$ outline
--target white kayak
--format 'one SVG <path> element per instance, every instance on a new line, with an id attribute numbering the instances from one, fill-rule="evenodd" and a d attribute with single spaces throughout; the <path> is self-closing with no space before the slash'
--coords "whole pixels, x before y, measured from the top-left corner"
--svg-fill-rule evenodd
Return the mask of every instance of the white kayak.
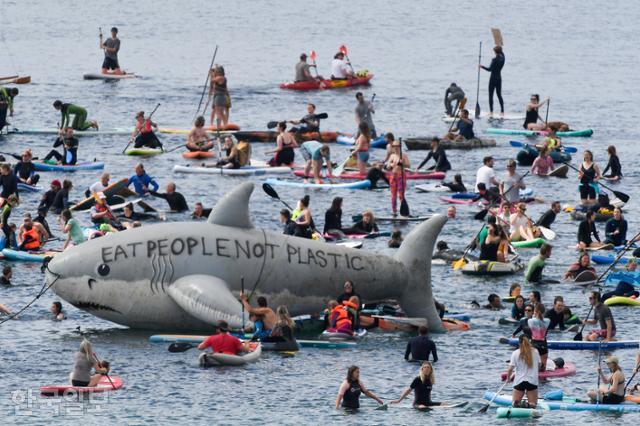
<path id="1" fill-rule="evenodd" d="M 199 364 L 201 367 L 222 366 L 226 365 L 231 366 L 238 366 L 257 361 L 260 357 L 262 352 L 262 347 L 260 343 L 256 343 L 253 350 L 250 352 L 245 353 L 241 355 L 235 355 L 220 353 L 204 353 L 199 356 Z"/>
<path id="2" fill-rule="evenodd" d="M 134 73 L 127 73 L 119 75 L 110 73 L 106 74 L 100 73 L 88 73 L 83 75 L 83 79 L 88 80 L 96 80 L 113 81 L 118 80 L 135 78 L 140 77 Z"/>
<path id="3" fill-rule="evenodd" d="M 513 113 L 505 113 L 503 116 L 499 113 L 494 113 L 493 116 L 490 116 L 489 112 L 481 112 L 480 117 L 485 119 L 503 121 L 517 121 L 525 119 L 525 115 L 521 114 Z M 444 115 L 440 118 L 445 122 L 449 122 L 449 123 L 453 121 L 453 117 L 448 116 Z M 475 120 L 474 112 L 470 110 L 470 118 Z M 458 120 L 458 117 L 455 118 Z"/>
<path id="4" fill-rule="evenodd" d="M 292 174 L 292 169 L 288 167 L 255 166 L 255 165 L 240 167 L 242 168 L 234 169 L 215 167 L 206 167 L 175 165 L 173 169 L 174 173 L 202 174 L 215 175 L 242 176 L 255 175 L 253 176 L 276 174 Z"/>
<path id="5" fill-rule="evenodd" d="M 357 329 L 353 334 L 349 334 L 337 332 L 331 332 L 327 330 L 323 331 L 323 333 L 319 336 L 323 340 L 359 340 L 365 337 L 367 333 L 367 329 Z"/>
<path id="6" fill-rule="evenodd" d="M 414 187 L 416 191 L 421 192 L 451 192 L 450 188 L 439 183 L 428 183 L 430 184 L 425 184 L 417 185 Z"/>

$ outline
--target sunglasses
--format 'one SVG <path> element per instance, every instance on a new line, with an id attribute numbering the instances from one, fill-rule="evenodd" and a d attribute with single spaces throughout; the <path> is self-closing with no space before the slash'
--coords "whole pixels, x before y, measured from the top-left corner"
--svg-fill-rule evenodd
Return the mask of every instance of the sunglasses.
<path id="1" fill-rule="evenodd" d="M 525 309 L 525 312 L 531 312 L 534 310 L 530 309 Z"/>

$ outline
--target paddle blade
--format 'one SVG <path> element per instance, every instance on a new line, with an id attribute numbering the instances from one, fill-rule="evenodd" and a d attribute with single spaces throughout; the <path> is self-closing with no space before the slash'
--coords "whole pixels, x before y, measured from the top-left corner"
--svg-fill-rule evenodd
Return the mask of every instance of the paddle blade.
<path id="1" fill-rule="evenodd" d="M 486 412 L 488 409 L 491 403 L 488 403 L 479 410 L 478 413 L 486 413 Z"/>
<path id="2" fill-rule="evenodd" d="M 339 47 L 339 51 L 343 53 L 346 57 L 348 55 L 348 51 L 346 45 L 345 46 L 344 44 Z"/>
<path id="3" fill-rule="evenodd" d="M 480 107 L 478 102 L 476 102 L 475 109 L 475 117 L 476 119 L 480 118 L 480 116 L 481 112 Z"/>
<path id="4" fill-rule="evenodd" d="M 555 239 L 556 235 L 556 233 L 550 229 L 542 226 L 539 226 L 540 231 L 543 236 L 546 240 L 551 240 Z"/>
<path id="5" fill-rule="evenodd" d="M 277 199 L 279 199 L 279 196 L 275 190 L 271 185 L 267 183 L 263 183 L 262 187 L 264 192 L 271 197 Z"/>
<path id="6" fill-rule="evenodd" d="M 174 353 L 179 353 L 184 352 L 190 349 L 195 347 L 196 346 L 190 343 L 179 342 L 177 343 L 173 343 L 168 347 L 168 351 Z"/>
<path id="7" fill-rule="evenodd" d="M 351 157 L 352 156 L 349 156 L 340 164 L 333 170 L 333 176 L 338 177 L 342 174 L 347 163 Z"/>
<path id="8" fill-rule="evenodd" d="M 583 339 L 583 337 L 582 330 L 581 330 L 574 336 L 573 340 L 576 341 L 582 341 Z"/>
<path id="9" fill-rule="evenodd" d="M 326 113 L 319 113 L 321 114 L 316 114 L 315 117 L 317 119 L 326 119 L 328 118 L 328 114 Z"/>
<path id="10" fill-rule="evenodd" d="M 577 153 L 578 151 L 579 150 L 575 147 L 571 146 L 564 146 L 563 148 L 565 153 Z"/>
<path id="11" fill-rule="evenodd" d="M 311 50 L 310 55 L 311 60 L 315 62 L 317 57 L 316 52 L 315 50 Z"/>
<path id="12" fill-rule="evenodd" d="M 272 129 L 276 127 L 278 125 L 278 121 L 271 121 L 267 123 L 267 127 L 268 129 Z"/>
<path id="13" fill-rule="evenodd" d="M 612 191 L 616 197 L 622 201 L 622 202 L 626 203 L 629 201 L 630 197 L 630 196 L 624 193 L 617 191 Z"/>
<path id="14" fill-rule="evenodd" d="M 401 201 L 400 210 L 401 217 L 402 216 L 408 217 L 410 214 L 409 206 L 406 200 L 407 199 L 402 198 L 404 199 Z"/>
<path id="15" fill-rule="evenodd" d="M 384 403 L 386 404 L 379 405 L 376 409 L 377 410 L 386 411 L 388 408 L 388 404 Z"/>
<path id="16" fill-rule="evenodd" d="M 463 257 L 461 257 L 461 258 L 451 263 L 454 270 L 458 270 L 465 266 L 466 264 L 467 263 L 465 258 Z"/>
<path id="17" fill-rule="evenodd" d="M 479 220 L 484 220 L 489 211 L 488 209 L 484 209 L 474 215 L 474 219 Z"/>
<path id="18" fill-rule="evenodd" d="M 14 83 L 17 84 L 27 84 L 31 82 L 31 77 L 29 76 L 23 76 L 25 77 L 20 77 L 14 80 Z"/>

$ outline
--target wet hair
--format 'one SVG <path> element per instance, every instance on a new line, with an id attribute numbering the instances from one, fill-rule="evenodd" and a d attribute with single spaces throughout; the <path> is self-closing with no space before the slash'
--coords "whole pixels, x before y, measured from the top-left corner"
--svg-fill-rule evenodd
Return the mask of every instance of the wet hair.
<path id="1" fill-rule="evenodd" d="M 497 299 L 499 302 L 500 298 L 497 294 L 493 293 L 491 293 L 488 297 L 487 299 L 489 303 L 491 303 Z"/>
<path id="2" fill-rule="evenodd" d="M 282 121 L 283 122 L 278 122 L 277 127 L 278 129 L 283 131 L 286 130 L 287 124 L 286 126 L 286 122 Z"/>
<path id="3" fill-rule="evenodd" d="M 57 314 L 58 314 L 62 313 L 62 309 L 63 310 L 61 302 L 57 301 L 55 301 L 51 304 L 56 307 Z"/>
<path id="4" fill-rule="evenodd" d="M 423 325 L 419 327 L 418 331 L 420 335 L 427 335 L 428 333 L 428 327 Z"/>
<path id="5" fill-rule="evenodd" d="M 564 301 L 564 297 L 559 295 L 554 297 L 554 304 L 559 301 L 565 302 Z"/>
<path id="6" fill-rule="evenodd" d="M 553 201 L 551 204 L 551 206 L 552 208 L 557 205 L 560 206 L 561 206 L 561 205 L 560 201 Z"/>
<path id="7" fill-rule="evenodd" d="M 363 93 L 359 91 L 359 93 L 358 91 L 355 95 L 356 99 L 363 97 Z"/>
<path id="8" fill-rule="evenodd" d="M 65 189 L 71 189 L 71 188 L 73 185 L 72 181 L 68 179 L 65 179 L 63 182 L 62 188 Z"/>
<path id="9" fill-rule="evenodd" d="M 554 247 L 547 243 L 543 243 L 540 248 L 540 255 L 546 256 L 551 250 Z"/>
<path id="10" fill-rule="evenodd" d="M 290 211 L 287 209 L 283 209 L 285 208 L 281 209 L 280 214 L 286 218 L 286 219 L 290 219 L 291 215 Z"/>
<path id="11" fill-rule="evenodd" d="M 593 210 L 588 210 L 585 214 L 585 218 L 588 219 L 590 219 L 594 217 L 595 213 Z"/>
<path id="12" fill-rule="evenodd" d="M 303 206 L 308 208 L 309 206 L 310 201 L 310 197 L 309 195 L 305 195 L 304 197 L 300 199 L 300 202 Z"/>
<path id="13" fill-rule="evenodd" d="M 115 32 L 117 35 L 118 31 L 118 28 L 114 26 L 114 27 L 111 28 L 111 32 Z"/>
<path id="14" fill-rule="evenodd" d="M 205 123 L 205 118 L 202 116 L 198 116 L 195 121 L 194 123 L 195 127 L 203 127 Z"/>
<path id="15" fill-rule="evenodd" d="M 352 382 L 354 373 L 359 370 L 359 367 L 355 365 L 353 365 L 348 368 L 346 380 L 349 382 Z"/>
<path id="16" fill-rule="evenodd" d="M 342 205 L 343 199 L 342 197 L 335 197 L 332 201 L 331 207 L 329 209 L 330 212 L 336 212 L 340 210 Z"/>
<path id="17" fill-rule="evenodd" d="M 493 49 L 496 54 L 503 54 L 503 50 L 501 46 L 495 46 Z"/>
<path id="18" fill-rule="evenodd" d="M 616 147 L 613 145 L 609 145 L 607 149 L 608 154 L 614 156 L 612 155 L 616 155 Z"/>
<path id="19" fill-rule="evenodd" d="M 533 94 L 530 96 L 536 98 L 536 102 L 539 102 L 540 101 L 540 97 L 539 94 Z"/>
<path id="20" fill-rule="evenodd" d="M 486 184 L 482 182 L 479 182 L 477 185 L 477 189 L 480 190 L 486 190 Z"/>
<path id="21" fill-rule="evenodd" d="M 265 297 L 261 296 L 257 298 L 257 300 L 258 306 L 263 307 L 267 307 L 267 300 Z"/>
<path id="22" fill-rule="evenodd" d="M 54 108 L 61 108 L 63 104 L 62 101 L 58 100 L 55 100 L 53 104 Z"/>
<path id="23" fill-rule="evenodd" d="M 438 241 L 436 246 L 438 250 L 445 250 L 449 248 L 448 245 L 445 241 Z"/>

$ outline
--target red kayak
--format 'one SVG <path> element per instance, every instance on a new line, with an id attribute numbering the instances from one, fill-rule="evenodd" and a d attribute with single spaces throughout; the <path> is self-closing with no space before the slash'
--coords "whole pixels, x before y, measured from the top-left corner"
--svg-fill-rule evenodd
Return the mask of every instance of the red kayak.
<path id="1" fill-rule="evenodd" d="M 554 370 L 546 370 L 539 373 L 539 379 L 543 380 L 553 378 L 564 377 L 576 374 L 576 365 L 570 362 L 566 362 L 562 368 L 557 368 Z M 506 371 L 501 374 L 501 379 L 504 381 L 506 378 Z"/>
<path id="2" fill-rule="evenodd" d="M 275 142 L 277 137 L 277 132 L 273 131 L 239 131 L 234 134 L 237 139 L 252 142 Z M 338 136 L 338 132 L 310 132 L 306 133 L 296 134 L 297 141 L 301 142 L 315 140 L 322 142 L 335 142 Z"/>
<path id="3" fill-rule="evenodd" d="M 445 178 L 445 172 L 432 172 L 428 173 L 416 172 L 406 172 L 404 177 L 408 180 L 440 180 Z M 353 171 L 349 172 L 344 172 L 338 177 L 341 179 L 350 179 L 361 180 L 366 179 L 366 175 L 361 174 L 358 172 Z M 305 177 L 303 169 L 294 170 L 294 174 L 299 177 Z M 387 178 L 391 178 L 391 172 L 386 173 Z M 323 176 L 326 176 L 326 172 L 323 172 Z"/>
<path id="4" fill-rule="evenodd" d="M 296 82 L 281 83 L 280 88 L 283 89 L 298 90 L 302 91 L 311 90 L 317 90 L 332 89 L 368 85 L 374 74 L 369 74 L 366 76 L 343 80 L 315 80 Z"/>
<path id="5" fill-rule="evenodd" d="M 214 153 L 210 151 L 190 151 L 182 154 L 183 158 L 194 159 L 199 159 L 210 158 L 214 156 Z"/>
<path id="6" fill-rule="evenodd" d="M 106 392 L 121 389 L 123 386 L 123 381 L 120 377 L 114 376 L 103 376 L 96 387 L 81 387 L 69 385 L 53 385 L 40 387 L 40 391 L 42 395 L 49 396 L 69 395 L 75 393 L 95 393 Z"/>

